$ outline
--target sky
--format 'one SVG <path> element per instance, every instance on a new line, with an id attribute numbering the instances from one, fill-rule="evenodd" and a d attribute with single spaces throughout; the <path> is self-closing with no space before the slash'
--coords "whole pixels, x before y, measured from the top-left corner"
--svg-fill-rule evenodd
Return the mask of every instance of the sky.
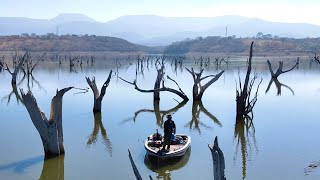
<path id="1" fill-rule="evenodd" d="M 150 0 L 53 0 L 0 0 L 1 11 L 0 12 L 0 17 L 26 17 L 40 19 L 51 19 L 61 13 L 79 13 L 84 14 L 100 22 L 105 22 L 126 15 L 155 15 L 171 17 L 211 17 L 227 15 L 239 15 L 254 18 L 258 18 L 274 22 L 307 23 L 320 25 L 319 11 L 320 7 L 320 0 L 237 0 Z"/>

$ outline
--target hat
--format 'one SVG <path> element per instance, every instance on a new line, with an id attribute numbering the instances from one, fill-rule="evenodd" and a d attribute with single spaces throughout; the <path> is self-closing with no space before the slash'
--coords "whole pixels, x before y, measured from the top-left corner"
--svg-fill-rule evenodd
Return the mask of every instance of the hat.
<path id="1" fill-rule="evenodd" d="M 171 116 L 170 114 L 166 116 L 168 119 L 172 119 L 172 114 Z"/>

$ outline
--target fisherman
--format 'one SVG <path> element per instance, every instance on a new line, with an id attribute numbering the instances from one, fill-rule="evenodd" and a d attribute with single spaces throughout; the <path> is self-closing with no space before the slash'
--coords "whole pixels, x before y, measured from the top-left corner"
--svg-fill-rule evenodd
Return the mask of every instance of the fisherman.
<path id="1" fill-rule="evenodd" d="M 173 136 L 176 132 L 176 127 L 174 121 L 173 122 L 172 117 L 169 113 L 169 115 L 167 115 L 167 119 L 164 124 L 164 141 L 162 150 L 165 150 L 166 145 L 168 145 L 167 148 L 167 150 L 170 150 L 170 146 L 171 140 Z"/>

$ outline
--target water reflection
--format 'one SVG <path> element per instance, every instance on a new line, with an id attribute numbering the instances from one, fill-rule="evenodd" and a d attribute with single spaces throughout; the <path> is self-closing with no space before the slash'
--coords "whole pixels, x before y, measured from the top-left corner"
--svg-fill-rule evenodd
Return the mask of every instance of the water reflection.
<path id="1" fill-rule="evenodd" d="M 43 165 L 42 171 L 40 176 L 39 180 L 64 180 L 64 155 L 60 155 L 60 156 L 44 160 Z"/>
<path id="2" fill-rule="evenodd" d="M 94 113 L 94 127 L 91 134 L 90 134 L 88 138 L 87 145 L 89 148 L 91 145 L 95 145 L 97 141 L 99 130 L 100 130 L 102 137 L 102 141 L 104 145 L 106 150 L 111 157 L 112 155 L 112 144 L 109 138 L 108 137 L 105 129 L 102 122 L 102 116 L 101 112 L 96 112 L 98 113 Z"/>
<path id="3" fill-rule="evenodd" d="M 153 104 L 153 109 L 141 109 L 135 112 L 133 117 L 127 119 L 122 122 L 125 123 L 132 120 L 135 122 L 139 114 L 146 112 L 154 113 L 156 118 L 156 122 L 159 127 L 162 127 L 164 118 L 167 114 L 171 114 L 175 113 L 181 108 L 189 101 L 185 100 L 181 102 L 174 107 L 170 109 L 166 110 L 160 110 L 160 101 L 154 101 Z"/>
<path id="4" fill-rule="evenodd" d="M 240 147 L 242 161 L 242 179 L 246 179 L 246 175 L 247 163 L 248 159 L 250 159 L 252 150 L 253 147 L 257 152 L 258 150 L 257 145 L 255 137 L 255 130 L 253 122 L 251 118 L 249 117 L 248 117 L 241 121 L 237 121 L 235 125 L 234 136 L 234 140 L 238 141 L 237 142 L 236 149 L 236 153 L 234 159 L 235 161 L 238 153 L 239 147 L 240 144 Z"/>
<path id="5" fill-rule="evenodd" d="M 277 78 L 271 78 L 269 82 L 268 86 L 265 93 L 269 93 L 267 92 L 269 91 L 272 84 L 275 83 L 277 90 L 277 95 L 281 95 L 281 90 L 282 86 L 290 90 L 294 96 L 294 92 L 292 88 L 287 85 L 284 84 L 280 82 L 279 81 Z"/>
<path id="6" fill-rule="evenodd" d="M 171 172 L 177 170 L 178 170 L 185 166 L 188 162 L 190 157 L 191 152 L 191 148 L 189 148 L 184 156 L 181 157 L 168 160 L 162 161 L 154 157 L 150 156 L 146 154 L 144 159 L 144 163 L 148 169 L 152 170 L 153 172 L 157 173 L 156 179 L 171 180 Z"/>
<path id="7" fill-rule="evenodd" d="M 43 156 L 37 156 L 30 158 L 21 160 L 16 162 L 11 163 L 2 165 L 0 165 L 0 171 L 5 170 L 12 169 L 14 173 L 24 173 L 26 169 L 30 167 L 43 161 Z"/>
<path id="8" fill-rule="evenodd" d="M 196 130 L 201 134 L 201 131 L 200 126 L 204 127 L 208 129 L 211 128 L 211 127 L 207 125 L 202 122 L 200 122 L 200 117 L 199 119 L 200 113 L 201 112 L 202 112 L 212 120 L 220 127 L 222 127 L 222 125 L 220 121 L 212 114 L 205 108 L 202 102 L 203 101 L 193 101 L 192 110 L 192 118 L 190 122 L 185 125 L 185 127 L 189 127 L 191 131 L 191 129 L 195 129 Z"/>
<path id="9" fill-rule="evenodd" d="M 17 85 L 15 84 L 11 84 L 12 86 L 12 91 L 7 95 L 2 98 L 2 102 L 3 101 L 7 99 L 7 104 L 8 106 L 11 100 L 11 96 L 14 94 L 16 98 L 17 104 L 19 105 L 20 103 L 24 104 L 20 95 L 17 89 Z"/>

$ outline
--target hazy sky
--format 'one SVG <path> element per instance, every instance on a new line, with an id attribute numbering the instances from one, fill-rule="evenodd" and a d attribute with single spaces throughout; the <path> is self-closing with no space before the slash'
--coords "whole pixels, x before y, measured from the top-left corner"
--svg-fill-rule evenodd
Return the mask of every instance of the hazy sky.
<path id="1" fill-rule="evenodd" d="M 288 22 L 305 22 L 320 25 L 320 1 L 318 0 L 237 0 L 152 0 L 0 0 L 1 9 L 0 14 L 1 17 L 26 17 L 42 19 L 49 19 L 54 17 L 60 13 L 81 13 L 93 18 L 98 21 L 104 22 L 125 15 L 149 14 L 174 17 L 211 17 L 225 15 L 240 15 L 250 17 L 255 17 L 271 21 Z"/>

